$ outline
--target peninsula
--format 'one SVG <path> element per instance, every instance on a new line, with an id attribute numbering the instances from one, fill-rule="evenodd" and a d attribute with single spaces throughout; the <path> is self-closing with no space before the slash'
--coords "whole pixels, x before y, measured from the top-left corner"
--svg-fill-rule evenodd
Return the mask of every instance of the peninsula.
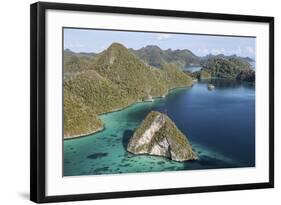
<path id="1" fill-rule="evenodd" d="M 113 43 L 112 45 L 100 54 L 90 55 L 81 54 L 77 55 L 69 51 L 65 52 L 64 69 L 65 76 L 64 83 L 64 138 L 70 138 L 82 136 L 102 130 L 104 126 L 97 115 L 122 109 L 134 103 L 157 97 L 165 96 L 170 89 L 181 87 L 191 87 L 193 83 L 191 76 L 187 75 L 173 63 L 166 63 L 160 69 L 147 64 L 121 44 L 117 43 Z"/>

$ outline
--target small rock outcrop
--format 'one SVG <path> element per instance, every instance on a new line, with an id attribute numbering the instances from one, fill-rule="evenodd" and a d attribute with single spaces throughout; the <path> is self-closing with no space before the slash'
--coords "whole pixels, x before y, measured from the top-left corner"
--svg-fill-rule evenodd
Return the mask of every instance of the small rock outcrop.
<path id="1" fill-rule="evenodd" d="M 213 84 L 209 84 L 207 85 L 208 89 L 208 90 L 212 90 L 216 88 L 215 87 Z"/>
<path id="2" fill-rule="evenodd" d="M 127 148 L 128 151 L 134 154 L 147 154 L 152 155 L 163 156 L 169 158 L 173 160 L 178 161 L 194 160 L 198 158 L 196 153 L 192 149 L 192 148 L 186 137 L 176 126 L 168 116 L 162 113 L 158 112 L 152 111 L 146 117 L 141 124 L 136 130 L 129 142 Z"/>

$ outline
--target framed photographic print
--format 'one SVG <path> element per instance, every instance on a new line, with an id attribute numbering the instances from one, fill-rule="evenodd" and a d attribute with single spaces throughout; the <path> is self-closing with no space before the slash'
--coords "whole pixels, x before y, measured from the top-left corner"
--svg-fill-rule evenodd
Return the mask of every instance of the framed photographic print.
<path id="1" fill-rule="evenodd" d="M 133 8 L 39 2 L 31 5 L 31 183 L 31 200 L 39 203 L 48 202 L 130 197 L 263 188 L 274 188 L 274 17 L 269 17 Z"/>

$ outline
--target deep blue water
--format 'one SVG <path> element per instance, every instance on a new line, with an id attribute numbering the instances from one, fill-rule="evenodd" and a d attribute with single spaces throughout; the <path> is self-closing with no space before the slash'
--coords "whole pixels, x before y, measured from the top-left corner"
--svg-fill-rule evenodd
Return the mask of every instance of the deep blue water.
<path id="1" fill-rule="evenodd" d="M 215 85 L 215 89 L 210 92 L 207 88 L 207 82 L 198 82 L 191 88 L 182 88 L 173 90 L 164 98 L 160 98 L 152 102 L 144 102 L 133 105 L 121 111 L 105 114 L 100 117 L 105 122 L 106 128 L 104 131 L 85 137 L 64 141 L 64 176 L 125 173 L 165 171 L 225 168 L 250 167 L 255 166 L 255 88 L 251 85 L 244 83 L 226 81 L 217 79 L 210 82 Z M 188 161 L 183 163 L 174 161 L 161 157 L 143 155 L 139 156 L 125 152 L 129 137 L 131 137 L 134 130 L 151 110 L 154 110 L 166 113 L 175 123 L 180 130 L 187 136 L 193 147 L 199 156 L 199 160 L 193 161 Z"/>

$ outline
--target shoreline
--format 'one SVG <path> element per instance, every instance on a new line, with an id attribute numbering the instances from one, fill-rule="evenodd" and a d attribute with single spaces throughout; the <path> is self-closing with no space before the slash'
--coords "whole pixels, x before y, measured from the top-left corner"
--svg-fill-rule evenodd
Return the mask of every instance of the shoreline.
<path id="1" fill-rule="evenodd" d="M 64 140 L 78 139 L 79 138 L 86 137 L 90 135 L 98 133 L 103 131 L 107 128 L 104 126 L 103 127 L 93 131 L 90 131 L 90 132 L 78 135 L 74 135 L 69 137 L 64 137 Z"/>
<path id="2" fill-rule="evenodd" d="M 188 86 L 184 86 L 176 87 L 169 89 L 164 95 L 158 96 L 154 96 L 152 97 L 153 101 L 143 101 L 145 100 L 139 101 L 137 99 L 137 101 L 130 104 L 126 106 L 119 108 L 117 108 L 113 110 L 99 114 L 98 113 L 98 117 L 112 113 L 120 111 L 130 107 L 137 104 L 142 103 L 149 103 L 154 102 L 154 99 L 158 99 L 165 98 L 174 90 L 184 88 L 192 88 L 195 82 L 192 82 L 192 84 Z M 106 129 L 104 125 L 102 128 L 86 133 L 77 135 L 75 135 L 68 137 L 63 137 L 64 140 L 78 139 L 79 138 L 86 137 L 90 135 L 98 133 Z"/>
<path id="3" fill-rule="evenodd" d="M 130 107 L 137 104 L 142 103 L 149 103 L 154 102 L 152 101 L 143 100 L 141 101 L 136 101 L 126 106 L 118 108 L 115 109 L 107 112 L 104 112 L 97 115 L 99 116 L 104 115 L 112 113 L 117 112 Z M 172 88 L 168 90 L 168 92 L 163 95 L 159 96 L 152 96 L 152 98 L 153 100 L 155 99 L 159 99 L 164 98 L 168 95 L 169 95 L 171 91 L 178 89 L 185 88 L 192 88 L 194 83 L 197 83 L 195 82 L 191 82 L 193 83 L 189 86 L 184 86 Z"/>

